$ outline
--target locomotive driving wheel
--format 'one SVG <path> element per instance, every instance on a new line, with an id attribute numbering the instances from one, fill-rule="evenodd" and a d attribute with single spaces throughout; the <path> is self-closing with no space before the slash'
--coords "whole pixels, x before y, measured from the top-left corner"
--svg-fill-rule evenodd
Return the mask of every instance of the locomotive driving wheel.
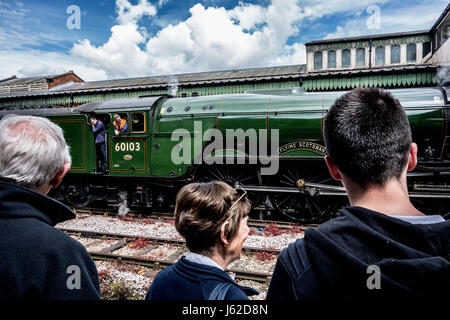
<path id="1" fill-rule="evenodd" d="M 277 193 L 271 195 L 271 201 L 273 206 L 281 216 L 289 220 L 304 223 L 319 223 L 328 219 L 342 207 L 347 204 L 347 197 L 329 196 L 313 196 L 307 193 Z M 307 183 L 313 183 L 339 186 L 339 183 L 331 178 L 326 167 L 320 166 L 310 167 L 312 166 L 302 167 L 298 164 L 281 167 L 279 174 L 276 177 L 278 186 L 282 187 L 293 188 L 298 187 L 297 181 L 303 181 Z"/>
<path id="2" fill-rule="evenodd" d="M 87 206 L 92 202 L 92 198 L 89 196 L 88 187 L 81 184 L 72 184 L 66 187 L 66 198 L 69 204 L 76 208 L 81 208 Z"/>
<path id="3" fill-rule="evenodd" d="M 210 165 L 202 167 L 197 174 L 197 181 L 202 182 L 206 182 L 216 180 L 222 181 L 228 184 L 234 188 L 237 185 L 243 185 L 262 186 L 262 178 L 258 167 L 254 166 L 238 165 Z M 248 192 L 248 197 L 253 209 L 260 203 L 262 196 L 260 193 L 252 192 Z"/>

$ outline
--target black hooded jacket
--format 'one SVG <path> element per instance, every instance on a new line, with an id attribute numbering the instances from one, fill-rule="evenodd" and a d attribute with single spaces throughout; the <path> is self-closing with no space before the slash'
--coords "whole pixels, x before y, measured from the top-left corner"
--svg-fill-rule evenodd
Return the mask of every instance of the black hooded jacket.
<path id="1" fill-rule="evenodd" d="M 28 189 L 9 183 L 0 181 L 0 300 L 9 299 L 52 299 L 63 300 L 74 299 L 79 300 L 100 298 L 100 292 L 98 276 L 95 265 L 85 248 L 78 242 L 63 232 L 53 227 L 56 223 L 75 218 L 74 213 L 66 206 L 48 197 Z"/>
<path id="2" fill-rule="evenodd" d="M 342 210 L 339 216 L 315 228 L 306 229 L 304 239 L 298 240 L 282 252 L 278 259 L 267 296 L 267 300 L 295 300 L 312 301 L 325 299 L 342 300 L 390 299 L 426 297 L 428 299 L 436 298 L 441 300 L 450 298 L 450 221 L 431 224 L 414 224 L 386 215 L 359 207 L 347 207 Z"/>

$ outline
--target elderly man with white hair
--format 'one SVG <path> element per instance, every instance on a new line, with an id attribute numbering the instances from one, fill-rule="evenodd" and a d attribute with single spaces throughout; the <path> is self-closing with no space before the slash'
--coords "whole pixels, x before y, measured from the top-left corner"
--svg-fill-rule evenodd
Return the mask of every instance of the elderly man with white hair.
<path id="1" fill-rule="evenodd" d="M 51 188 L 57 187 L 70 169 L 71 161 L 69 150 L 60 127 L 45 118 L 30 116 L 6 116 L 0 122 L 0 299 L 77 299 L 100 299 L 100 293 L 98 275 L 95 265 L 85 248 L 78 242 L 54 227 L 58 223 L 75 217 L 74 213 L 65 205 L 46 196 Z"/>

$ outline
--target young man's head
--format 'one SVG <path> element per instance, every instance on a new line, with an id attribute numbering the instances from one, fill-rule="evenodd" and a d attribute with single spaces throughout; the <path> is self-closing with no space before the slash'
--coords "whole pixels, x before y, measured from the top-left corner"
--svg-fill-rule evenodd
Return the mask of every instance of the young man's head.
<path id="1" fill-rule="evenodd" d="M 95 116 L 91 115 L 89 118 L 90 122 L 92 125 L 96 125 L 97 124 L 97 120 Z"/>
<path id="2" fill-rule="evenodd" d="M 333 163 L 339 171 L 362 187 L 369 185 L 374 185 L 382 187 L 392 178 L 400 179 L 408 163 L 408 170 L 416 164 L 409 162 L 410 149 L 417 152 L 417 146 L 412 144 L 411 131 L 407 116 L 399 101 L 389 93 L 377 88 L 356 88 L 337 99 L 328 112 L 325 118 L 324 129 L 324 137 L 328 158 L 328 164 Z M 331 167 L 329 171 L 333 174 Z"/>

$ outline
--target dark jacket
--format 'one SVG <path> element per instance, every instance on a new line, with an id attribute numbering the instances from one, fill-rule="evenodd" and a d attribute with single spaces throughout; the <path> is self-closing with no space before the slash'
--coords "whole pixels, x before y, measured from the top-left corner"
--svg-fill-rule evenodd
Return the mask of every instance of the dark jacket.
<path id="1" fill-rule="evenodd" d="M 97 124 L 94 126 L 92 126 L 93 132 L 94 134 L 95 144 L 105 143 L 105 132 L 106 130 L 104 125 L 101 120 L 97 120 Z"/>
<path id="2" fill-rule="evenodd" d="M 282 252 L 278 259 L 267 295 L 267 300 L 304 300 L 335 299 L 342 300 L 375 298 L 386 300 L 390 299 L 422 297 L 439 299 L 450 298 L 450 221 L 432 224 L 414 224 L 376 212 L 359 207 L 347 207 L 342 210 L 339 216 L 315 228 L 310 228 L 306 230 L 304 239 L 300 239 Z M 372 266 L 379 267 L 380 283 L 376 284 L 377 271 Z"/>
<path id="3" fill-rule="evenodd" d="M 227 293 L 224 300 L 248 300 L 248 296 L 258 294 L 258 292 L 252 288 L 240 286 L 234 282 L 226 272 L 218 268 L 189 261 L 183 256 L 175 264 L 168 267 L 157 274 L 146 296 L 146 300 L 207 300 L 214 288 L 221 283 L 229 283 L 233 285 Z"/>
<path id="4" fill-rule="evenodd" d="M 96 267 L 88 253 L 82 245 L 60 230 L 53 228 L 55 224 L 75 217 L 74 213 L 66 206 L 55 200 L 26 188 L 0 181 L 0 299 L 100 299 L 99 281 Z"/>

